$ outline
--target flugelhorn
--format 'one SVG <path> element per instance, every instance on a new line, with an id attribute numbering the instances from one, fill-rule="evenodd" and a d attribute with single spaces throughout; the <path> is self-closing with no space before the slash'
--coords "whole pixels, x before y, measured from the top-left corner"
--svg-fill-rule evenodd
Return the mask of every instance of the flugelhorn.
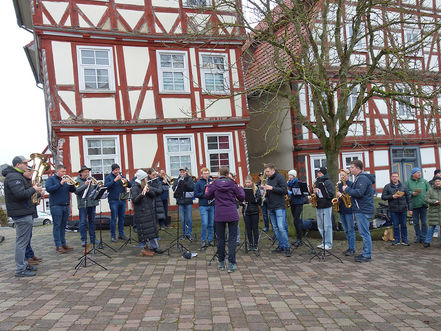
<path id="1" fill-rule="evenodd" d="M 100 186 L 100 187 L 104 185 L 103 182 L 104 181 L 99 181 L 95 178 L 91 176 L 92 177 L 88 177 L 87 180 L 92 182 L 93 185 Z"/>
<path id="2" fill-rule="evenodd" d="M 122 177 L 121 178 L 122 186 L 126 188 L 128 185 L 128 180 L 126 178 Z"/>
<path id="3" fill-rule="evenodd" d="M 66 183 L 69 185 L 75 186 L 76 188 L 80 186 L 82 184 L 79 182 L 75 181 L 72 177 L 68 175 L 65 175 L 61 177 L 66 181 Z"/>

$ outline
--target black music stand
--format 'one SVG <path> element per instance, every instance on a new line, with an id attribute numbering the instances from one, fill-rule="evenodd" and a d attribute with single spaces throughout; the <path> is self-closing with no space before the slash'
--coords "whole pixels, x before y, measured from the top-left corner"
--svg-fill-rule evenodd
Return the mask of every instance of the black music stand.
<path id="1" fill-rule="evenodd" d="M 119 250 L 121 250 L 121 249 L 129 244 L 132 244 L 132 241 L 139 243 L 138 241 L 132 238 L 132 230 L 134 219 L 133 214 L 132 212 L 133 208 L 131 208 L 132 199 L 131 198 L 131 192 L 129 192 L 127 200 L 128 200 L 129 204 L 129 213 L 130 217 L 129 228 L 129 236 L 127 240 L 120 246 Z"/>
<path id="2" fill-rule="evenodd" d="M 186 251 L 190 251 L 181 243 L 181 239 L 185 236 L 183 234 L 182 237 L 179 233 L 180 225 L 180 218 L 179 207 L 178 205 L 177 212 L 177 221 L 176 234 L 176 238 L 172 241 L 169 243 L 169 247 L 165 249 L 167 251 L 168 255 L 170 255 L 170 251 L 172 248 L 176 246 L 178 250 L 179 250 L 181 254 Z"/>
<path id="3" fill-rule="evenodd" d="M 106 199 L 108 194 L 106 190 L 108 189 L 105 187 L 101 187 L 96 191 L 94 196 L 93 197 L 94 199 L 99 201 L 100 211 L 100 217 L 99 228 L 100 240 L 98 246 L 99 249 L 103 249 L 105 245 L 108 249 L 109 248 L 115 252 L 117 252 L 115 249 L 103 241 L 102 236 L 102 209 L 101 200 Z"/>

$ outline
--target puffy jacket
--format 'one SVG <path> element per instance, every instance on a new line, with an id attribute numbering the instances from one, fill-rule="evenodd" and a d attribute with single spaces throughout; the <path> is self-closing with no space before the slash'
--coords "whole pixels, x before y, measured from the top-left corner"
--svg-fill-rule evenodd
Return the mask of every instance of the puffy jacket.
<path id="1" fill-rule="evenodd" d="M 75 193 L 77 196 L 77 201 L 78 209 L 89 207 L 94 207 L 98 205 L 100 201 L 89 198 L 89 194 L 97 187 L 91 183 L 88 184 L 91 186 L 88 192 L 88 196 L 84 199 L 82 198 L 85 190 L 86 190 L 87 186 L 85 185 L 86 181 L 86 179 L 81 178 L 80 174 L 75 180 L 82 184 L 77 188 L 76 189 Z"/>
<path id="2" fill-rule="evenodd" d="M 414 210 L 416 208 L 427 207 L 425 200 L 426 193 L 430 190 L 430 186 L 428 183 L 425 179 L 421 178 L 417 181 L 411 176 L 407 182 L 406 185 L 409 191 L 411 197 Z M 421 193 L 414 196 L 413 197 L 413 192 L 415 192 L 415 189 L 420 189 Z"/>
<path id="3" fill-rule="evenodd" d="M 244 215 L 254 215 L 259 214 L 259 206 L 261 203 L 262 198 L 260 190 L 257 188 L 255 192 L 254 194 L 252 190 L 253 189 L 246 188 L 248 189 L 244 189 L 245 195 L 245 200 L 246 204 L 243 208 L 243 211 Z M 248 195 L 247 196 L 247 192 L 250 192 L 252 196 Z"/>
<path id="4" fill-rule="evenodd" d="M 153 202 L 154 204 L 155 194 L 151 191 L 147 192 L 146 195 L 142 195 L 142 190 L 141 185 L 137 182 L 135 182 L 131 190 L 132 197 L 132 201 L 134 205 L 134 218 L 137 230 L 138 237 L 140 242 L 152 239 L 158 238 L 158 232 L 156 220 L 156 215 L 154 209 Z"/>
<path id="5" fill-rule="evenodd" d="M 112 201 L 119 200 L 120 194 L 126 192 L 126 188 L 124 187 L 123 186 L 121 180 L 119 180 L 116 182 L 114 181 L 117 176 L 116 176 L 112 173 L 111 173 L 105 177 L 104 185 L 107 187 L 108 195 L 108 201 Z M 132 182 L 128 182 L 128 186 L 126 187 L 132 187 Z"/>
<path id="6" fill-rule="evenodd" d="M 273 175 L 267 179 L 267 185 L 273 186 L 272 190 L 266 192 L 266 199 L 267 205 L 269 210 L 286 209 L 285 198 L 286 193 L 287 195 L 287 185 L 285 177 L 276 170 Z"/>
<path id="7" fill-rule="evenodd" d="M 339 201 L 339 213 L 344 214 L 352 214 L 352 205 L 351 208 L 347 208 L 345 204 L 344 203 L 342 198 L 340 198 Z M 342 189 L 343 185 L 344 184 L 340 181 L 338 184 L 338 188 L 339 192 L 344 193 Z M 346 183 L 347 186 L 351 186 L 352 185 L 352 181 L 347 180 Z"/>
<path id="8" fill-rule="evenodd" d="M 426 195 L 425 201 L 428 205 L 428 225 L 432 225 L 436 226 L 437 225 L 441 225 L 441 204 L 435 204 L 436 201 L 441 201 L 441 187 L 437 187 L 435 186 L 430 189 Z"/>
<path id="9" fill-rule="evenodd" d="M 178 205 L 186 205 L 191 204 L 193 203 L 194 191 L 194 183 L 192 177 L 190 177 L 187 173 L 184 178 L 178 177 L 175 181 L 173 185 L 172 189 L 174 193 L 174 196 Z"/>
<path id="10" fill-rule="evenodd" d="M 389 210 L 390 212 L 399 213 L 405 212 L 408 210 L 412 210 L 412 200 L 410 197 L 409 192 L 407 188 L 404 184 L 399 181 L 396 185 L 391 182 L 384 187 L 381 199 L 388 201 Z M 404 192 L 403 196 L 396 199 L 393 198 L 393 195 L 399 191 Z"/>
<path id="11" fill-rule="evenodd" d="M 35 212 L 35 206 L 32 202 L 31 196 L 36 192 L 30 183 L 28 179 L 23 176 L 22 172 L 11 166 L 9 166 L 2 171 L 2 175 L 5 177 L 4 186 L 5 199 L 8 217 L 16 218 L 29 215 L 33 215 Z"/>
<path id="12" fill-rule="evenodd" d="M 239 215 L 237 209 L 236 202 L 238 199 L 241 203 L 245 198 L 245 193 L 243 189 L 235 182 L 231 179 L 221 176 L 210 184 L 208 186 L 206 197 L 207 199 L 211 199 L 215 198 L 216 200 L 215 214 L 214 218 L 215 222 L 231 222 L 239 220 Z"/>
<path id="13" fill-rule="evenodd" d="M 318 197 L 317 204 L 317 209 L 322 209 L 332 207 L 332 200 L 334 197 L 335 193 L 335 189 L 333 184 L 330 180 L 328 176 L 329 175 L 325 175 L 317 179 L 315 185 L 318 189 L 320 189 L 323 197 Z"/>
<path id="14" fill-rule="evenodd" d="M 197 182 L 194 187 L 194 196 L 199 199 L 199 206 L 213 206 L 216 204 L 215 203 L 213 199 L 209 200 L 206 198 L 205 193 L 205 189 L 213 180 L 210 178 L 207 180 L 201 177 Z"/>
<path id="15" fill-rule="evenodd" d="M 59 177 L 55 174 L 47 179 L 46 184 L 46 190 L 49 194 L 49 198 L 50 206 L 57 206 L 55 205 L 68 206 L 70 203 L 70 192 L 75 192 L 76 190 L 75 186 L 65 183 L 61 185 L 62 178 Z"/>
<path id="16" fill-rule="evenodd" d="M 156 215 L 156 217 L 158 221 L 162 221 L 166 219 L 164 207 L 162 201 L 161 196 L 163 192 L 163 187 L 161 183 L 160 177 L 156 177 L 156 179 L 150 182 L 149 183 L 150 187 L 150 191 L 154 193 L 155 195 L 154 200 L 154 204 L 153 204 Z M 150 176 L 147 180 L 151 180 Z"/>
<path id="17" fill-rule="evenodd" d="M 296 191 L 295 195 L 293 192 L 293 187 L 295 189 L 301 188 L 300 187 L 298 178 L 294 178 L 293 180 L 288 181 L 287 185 L 288 187 L 288 192 L 290 200 L 290 204 L 293 205 L 303 205 L 304 203 L 304 197 L 302 193 L 298 194 L 298 190 L 294 190 L 295 191 Z"/>
<path id="18" fill-rule="evenodd" d="M 355 179 L 351 186 L 346 188 L 345 193 L 349 194 L 351 198 L 352 209 L 354 213 L 360 213 L 369 215 L 373 215 L 375 211 L 374 198 L 375 191 L 374 190 L 373 185 L 375 182 L 375 175 L 361 172 Z"/>

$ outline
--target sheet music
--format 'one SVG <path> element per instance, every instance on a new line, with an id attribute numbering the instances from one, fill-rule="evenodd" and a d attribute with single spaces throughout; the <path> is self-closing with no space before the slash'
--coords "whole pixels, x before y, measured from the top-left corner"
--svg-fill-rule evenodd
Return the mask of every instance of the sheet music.
<path id="1" fill-rule="evenodd" d="M 300 195 L 302 194 L 300 188 L 292 188 L 292 194 L 295 195 Z"/>
<path id="2" fill-rule="evenodd" d="M 323 194 L 321 190 L 322 189 L 318 189 L 316 193 L 317 193 L 318 198 L 323 198 Z"/>

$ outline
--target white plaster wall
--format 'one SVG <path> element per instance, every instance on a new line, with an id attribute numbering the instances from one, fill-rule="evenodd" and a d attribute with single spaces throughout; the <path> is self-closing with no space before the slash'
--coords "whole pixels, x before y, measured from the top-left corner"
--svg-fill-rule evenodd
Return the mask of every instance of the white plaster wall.
<path id="1" fill-rule="evenodd" d="M 43 1 L 43 3 L 45 7 L 48 11 L 57 24 L 58 23 L 59 23 L 62 17 L 65 12 L 68 5 L 68 2 L 55 2 Z"/>
<path id="2" fill-rule="evenodd" d="M 144 4 L 144 0 L 115 0 L 115 3 L 121 4 L 125 4 L 138 5 L 143 6 Z"/>
<path id="3" fill-rule="evenodd" d="M 75 193 L 70 193 L 71 203 L 72 216 L 78 216 L 79 214 L 78 206 L 77 202 L 77 198 Z"/>
<path id="4" fill-rule="evenodd" d="M 150 90 L 146 91 L 146 92 L 139 116 L 140 119 L 154 119 L 158 116 L 156 116 L 155 103 L 153 91 Z M 132 112 L 134 112 L 134 109 L 132 109 Z M 132 92 L 129 92 L 129 96 L 130 94 Z"/>
<path id="5" fill-rule="evenodd" d="M 200 87 L 199 85 L 198 70 L 196 58 L 196 53 L 194 48 L 190 48 L 189 50 L 190 56 L 190 65 L 192 73 L 192 76 L 193 82 L 190 83 L 194 86 L 199 88 Z"/>
<path id="6" fill-rule="evenodd" d="M 73 67 L 71 45 L 71 43 L 67 42 L 62 42 L 52 41 L 52 49 L 53 55 L 56 84 L 67 84 L 72 85 L 74 84 Z"/>
<path id="7" fill-rule="evenodd" d="M 432 164 L 436 163 L 435 158 L 435 151 L 433 147 L 429 147 L 431 148 L 422 148 L 420 149 L 420 153 L 422 165 L 431 164 Z"/>
<path id="8" fill-rule="evenodd" d="M 164 118 L 191 118 L 191 99 L 181 98 L 163 98 L 162 101 L 163 110 Z"/>
<path id="9" fill-rule="evenodd" d="M 380 135 L 384 135 L 385 133 L 383 128 L 379 119 L 375 119 L 374 121 L 375 125 L 375 134 Z"/>
<path id="10" fill-rule="evenodd" d="M 388 112 L 388 110 L 386 102 L 382 99 L 374 99 L 374 102 L 377 108 L 381 115 L 382 114 L 387 114 Z"/>
<path id="11" fill-rule="evenodd" d="M 389 170 L 377 170 L 375 171 L 376 181 L 376 186 L 377 190 L 379 189 L 383 189 L 385 185 L 389 183 L 390 181 L 389 174 Z"/>
<path id="12" fill-rule="evenodd" d="M 240 88 L 239 82 L 238 69 L 237 71 L 238 64 L 235 62 L 237 61 L 236 56 L 235 50 L 230 50 L 230 64 L 232 79 L 233 88 Z"/>
<path id="13" fill-rule="evenodd" d="M 158 147 L 156 134 L 132 134 L 132 143 L 134 163 L 134 169 L 142 168 L 151 167 Z"/>
<path id="14" fill-rule="evenodd" d="M 201 117 L 201 113 L 202 109 L 201 108 L 200 98 L 200 94 L 197 90 L 196 92 L 195 90 L 194 95 L 196 106 L 196 115 L 197 117 Z"/>
<path id="15" fill-rule="evenodd" d="M 430 167 L 428 168 L 422 168 L 422 177 L 428 181 L 432 179 L 434 175 L 434 171 L 437 169 L 434 167 Z"/>
<path id="16" fill-rule="evenodd" d="M 97 26 L 103 15 L 107 9 L 108 7 L 105 5 L 95 5 L 77 4 L 77 5 L 85 15 L 94 25 L 95 26 Z M 88 24 L 84 22 L 86 25 L 84 26 L 88 26 Z M 82 19 L 80 15 L 79 17 L 81 19 Z M 81 23 L 80 26 L 82 26 Z"/>
<path id="17" fill-rule="evenodd" d="M 231 104 L 229 99 L 206 99 L 205 102 L 205 108 L 206 116 L 209 117 L 227 117 L 231 116 Z"/>
<path id="18" fill-rule="evenodd" d="M 165 13 L 155 12 L 155 15 L 161 23 L 164 28 L 166 32 L 170 32 L 175 22 L 179 15 L 180 14 L 170 13 Z M 158 28 L 156 28 L 156 31 L 162 31 Z"/>
<path id="19" fill-rule="evenodd" d="M 149 55 L 147 47 L 136 47 L 124 46 L 123 50 L 127 81 L 128 86 L 142 86 L 143 84 L 149 63 Z"/>
<path id="20" fill-rule="evenodd" d="M 83 119 L 91 119 L 112 120 L 116 120 L 115 99 L 113 98 L 83 98 L 82 102 L 83 104 Z"/>
<path id="21" fill-rule="evenodd" d="M 373 152 L 374 160 L 374 165 L 375 167 L 384 166 L 388 166 L 389 164 L 389 151 L 387 150 L 376 150 Z"/>
<path id="22" fill-rule="evenodd" d="M 179 6 L 179 1 L 175 0 L 152 0 L 152 5 L 156 7 L 163 7 L 178 8 Z M 143 1 L 145 0 L 141 0 L 139 1 Z M 118 0 L 121 1 L 123 0 Z"/>
<path id="23" fill-rule="evenodd" d="M 234 102 L 235 106 L 236 116 L 242 116 L 243 112 L 242 107 L 242 98 L 245 97 L 241 94 L 234 96 Z"/>
<path id="24" fill-rule="evenodd" d="M 60 97 L 73 113 L 76 114 L 76 107 L 75 96 L 75 92 L 67 91 L 58 91 L 58 93 Z M 61 110 L 65 109 L 63 108 L 60 103 L 60 110 Z M 68 117 L 67 113 L 65 113 L 67 117 Z M 63 116 L 62 114 L 62 119 L 64 119 Z"/>
<path id="25" fill-rule="evenodd" d="M 401 133 L 405 135 L 408 134 L 416 134 L 415 123 L 400 123 L 399 125 L 399 129 L 403 132 Z"/>
<path id="26" fill-rule="evenodd" d="M 128 160 L 128 156 L 127 139 L 127 135 L 123 135 L 123 146 L 125 158 L 124 159 L 126 168 L 127 168 L 129 163 Z"/>
<path id="27" fill-rule="evenodd" d="M 118 12 L 124 19 L 129 25 L 132 28 L 130 29 L 134 29 L 134 28 L 144 13 L 144 11 L 138 10 L 118 9 Z"/>
<path id="28" fill-rule="evenodd" d="M 232 24 L 236 21 L 236 17 L 231 15 L 218 15 L 219 20 L 223 23 L 227 25 L 231 25 L 232 26 L 227 26 L 226 29 L 229 33 L 231 33 L 234 27 L 234 24 Z M 222 34 L 223 34 L 223 32 L 219 32 Z"/>
<path id="29" fill-rule="evenodd" d="M 69 138 L 70 154 L 70 158 L 72 169 L 72 171 L 76 172 L 80 169 L 81 165 L 80 153 L 79 146 L 79 138 L 73 136 Z"/>
<path id="30" fill-rule="evenodd" d="M 202 150 L 203 146 L 202 145 L 201 133 L 197 133 L 198 150 L 198 159 L 199 165 L 201 165 L 203 164 L 202 155 Z"/>
<path id="31" fill-rule="evenodd" d="M 240 151 L 239 137 L 237 129 L 236 131 L 234 131 L 235 146 L 236 156 L 237 162 L 239 163 L 241 162 Z"/>
<path id="32" fill-rule="evenodd" d="M 369 153 L 370 152 L 366 151 L 364 153 L 364 168 L 369 168 L 370 166 L 369 157 Z"/>

